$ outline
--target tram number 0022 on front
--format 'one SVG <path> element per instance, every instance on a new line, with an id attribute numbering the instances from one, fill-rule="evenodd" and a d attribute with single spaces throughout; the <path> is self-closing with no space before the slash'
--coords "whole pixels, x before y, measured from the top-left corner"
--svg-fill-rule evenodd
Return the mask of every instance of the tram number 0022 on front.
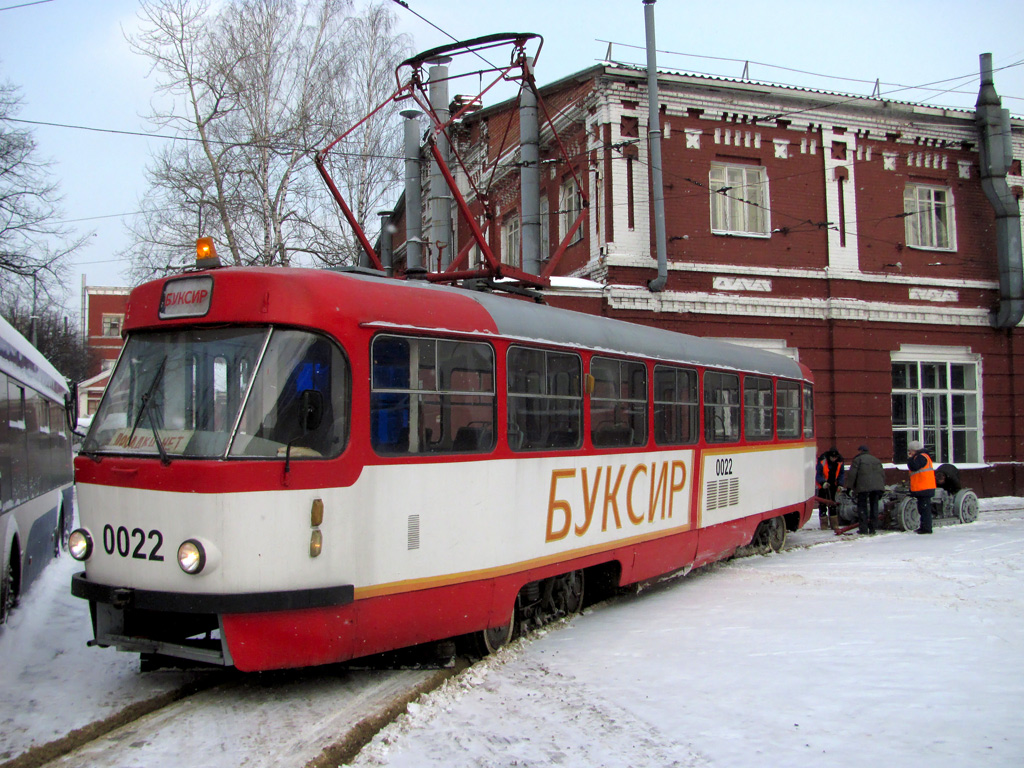
<path id="1" fill-rule="evenodd" d="M 733 473 L 733 458 L 719 458 L 721 459 L 716 459 L 715 466 L 717 476 L 731 476 Z"/>
<path id="2" fill-rule="evenodd" d="M 164 557 L 160 552 L 163 542 L 163 534 L 157 530 L 151 530 L 147 533 L 140 528 L 135 528 L 130 531 L 122 525 L 116 528 L 108 524 L 103 527 L 103 543 L 104 551 L 109 555 L 117 554 L 121 557 L 154 561 L 163 561 Z"/>

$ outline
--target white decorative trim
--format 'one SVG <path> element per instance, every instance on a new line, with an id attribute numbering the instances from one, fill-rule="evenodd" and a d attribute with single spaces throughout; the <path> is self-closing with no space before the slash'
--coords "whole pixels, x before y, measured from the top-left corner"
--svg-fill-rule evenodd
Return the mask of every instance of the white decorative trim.
<path id="1" fill-rule="evenodd" d="M 621 287 L 609 287 L 607 294 L 609 308 L 626 311 L 639 311 L 681 314 L 696 314 L 821 321 L 832 320 L 972 327 L 989 327 L 989 311 L 983 308 L 917 307 L 881 302 L 867 302 L 850 299 L 775 299 L 767 297 L 754 297 L 672 292 L 653 293 L 641 288 L 625 288 Z"/>
<path id="2" fill-rule="evenodd" d="M 771 292 L 772 288 L 772 282 L 768 279 L 761 279 L 738 277 L 715 277 L 713 280 L 713 289 L 721 291 L 740 291 Z"/>
<path id="3" fill-rule="evenodd" d="M 966 179 L 970 179 L 970 172 L 972 164 L 971 161 L 959 160 L 958 165 L 959 178 Z"/>
<path id="4" fill-rule="evenodd" d="M 957 302 L 959 299 L 958 291 L 945 289 L 927 289 L 911 287 L 909 290 L 909 299 L 912 300 L 938 302 Z"/>
<path id="5" fill-rule="evenodd" d="M 785 139 L 773 139 L 774 147 L 774 158 L 788 159 L 790 142 Z"/>
<path id="6" fill-rule="evenodd" d="M 700 149 L 700 142 L 703 132 L 701 129 L 685 128 L 686 146 L 687 149 Z"/>
<path id="7" fill-rule="evenodd" d="M 898 155 L 894 152 L 887 152 L 883 151 L 883 170 L 896 171 L 896 162 Z"/>

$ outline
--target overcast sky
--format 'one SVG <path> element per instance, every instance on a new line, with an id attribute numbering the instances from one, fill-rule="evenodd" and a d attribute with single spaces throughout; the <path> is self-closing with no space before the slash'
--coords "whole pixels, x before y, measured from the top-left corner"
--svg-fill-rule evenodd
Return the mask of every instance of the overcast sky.
<path id="1" fill-rule="evenodd" d="M 749 78 L 869 96 L 877 79 L 890 98 L 972 109 L 977 94 L 979 53 L 993 53 L 996 88 L 1013 114 L 1024 115 L 1024 1 L 1015 0 L 863 0 L 855 4 L 825 0 L 798 0 L 778 3 L 744 0 L 718 3 L 661 0 L 655 4 L 659 68 L 740 77 L 749 60 Z M 35 126 L 35 135 L 42 155 L 55 161 L 54 172 L 65 195 L 65 218 L 83 233 L 96 232 L 77 257 L 69 304 L 77 308 L 83 273 L 91 285 L 126 285 L 125 264 L 114 259 L 114 253 L 126 245 L 123 217 L 135 211 L 145 188 L 144 166 L 163 140 L 106 131 L 146 132 L 150 127 L 145 120 L 154 86 L 145 61 L 130 52 L 123 34 L 137 29 L 137 0 L 0 0 L 0 78 L 21 87 L 24 103 L 20 119 L 79 127 Z M 615 60 L 644 64 L 644 16 L 642 0 L 482 0 L 407 0 L 408 9 L 393 3 L 401 25 L 419 52 L 452 41 L 416 14 L 459 40 L 501 32 L 535 32 L 544 37 L 536 74 L 542 85 L 603 60 L 611 40 Z M 943 93 L 903 88 L 934 83 Z"/>

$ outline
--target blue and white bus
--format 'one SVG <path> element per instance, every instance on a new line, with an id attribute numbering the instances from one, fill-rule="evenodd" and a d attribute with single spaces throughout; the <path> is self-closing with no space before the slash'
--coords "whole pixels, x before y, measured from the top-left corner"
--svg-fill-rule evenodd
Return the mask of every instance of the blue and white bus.
<path id="1" fill-rule="evenodd" d="M 50 362 L 4 319 L 0 317 L 0 555 L 0 623 L 4 622 L 19 598 L 60 550 L 73 522 L 73 474 L 69 409 L 74 406 L 66 381 Z"/>

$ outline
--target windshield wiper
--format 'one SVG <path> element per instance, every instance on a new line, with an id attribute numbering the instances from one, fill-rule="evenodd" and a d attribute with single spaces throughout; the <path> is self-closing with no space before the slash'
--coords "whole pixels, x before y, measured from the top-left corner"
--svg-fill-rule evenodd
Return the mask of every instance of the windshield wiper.
<path id="1" fill-rule="evenodd" d="M 141 397 L 139 411 L 127 440 L 129 446 L 143 417 L 149 414 L 149 407 L 157 388 L 161 382 L 167 360 L 167 356 L 164 356 L 149 388 Z M 170 464 L 170 458 L 163 444 L 153 416 L 149 415 L 149 422 L 160 457 L 161 463 L 166 466 Z"/>

